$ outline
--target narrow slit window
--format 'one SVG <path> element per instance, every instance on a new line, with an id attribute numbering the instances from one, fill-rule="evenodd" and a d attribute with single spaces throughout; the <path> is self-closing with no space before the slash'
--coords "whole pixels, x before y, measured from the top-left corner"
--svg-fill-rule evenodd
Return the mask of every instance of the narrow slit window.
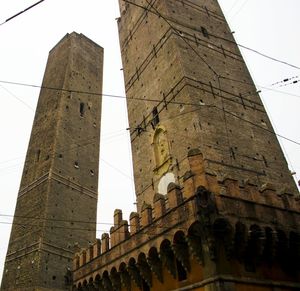
<path id="1" fill-rule="evenodd" d="M 37 150 L 36 155 L 36 161 L 38 162 L 40 160 L 40 156 L 41 152 L 40 150 L 41 149 Z"/>
<path id="2" fill-rule="evenodd" d="M 157 107 L 155 106 L 152 111 L 153 122 L 154 128 L 157 124 L 158 126 L 159 120 L 160 122 L 159 118 L 159 115 Z"/>
<path id="3" fill-rule="evenodd" d="M 84 103 L 81 102 L 80 105 L 80 116 L 83 117 L 84 115 L 85 110 L 85 106 Z"/>

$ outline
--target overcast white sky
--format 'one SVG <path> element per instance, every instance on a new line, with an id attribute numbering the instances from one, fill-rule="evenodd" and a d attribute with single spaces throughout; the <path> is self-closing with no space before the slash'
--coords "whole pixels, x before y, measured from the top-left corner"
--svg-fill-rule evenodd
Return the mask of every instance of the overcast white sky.
<path id="1" fill-rule="evenodd" d="M 117 26 L 115 18 L 119 17 L 118 0 L 46 0 L 38 6 L 0 27 L 0 81 L 11 81 L 37 85 L 41 85 L 49 50 L 67 33 L 74 31 L 85 35 L 105 48 L 104 86 L 103 93 L 109 94 L 124 95 L 122 68 L 119 48 Z M 40 90 L 21 86 L 11 85 L 0 82 L 0 97 L 1 103 L 0 126 L 0 278 L 1 278 L 11 225 L 12 217 L 5 215 L 13 215 L 26 152 L 38 96 Z M 300 0 L 219 0 L 237 41 L 242 44 L 279 59 L 300 67 L 300 41 L 299 34 L 300 20 L 299 16 Z M 123 208 L 125 220 L 129 217 L 129 213 L 134 210 L 134 190 L 131 166 L 131 161 L 125 100 L 103 97 L 102 126 L 98 218 L 100 223 L 111 223 L 114 209 Z M 300 83 L 283 87 L 272 86 L 273 83 L 289 78 L 300 76 L 299 70 L 267 59 L 247 50 L 242 50 L 250 71 L 258 89 L 262 90 L 261 96 L 277 133 L 300 143 L 300 89 Z M 35 0 L 0 0 L 0 23 L 36 2 Z M 280 138 L 289 162 L 291 170 L 297 172 L 296 178 L 300 180 L 300 146 Z M 110 225 L 99 224 L 97 229 L 109 231 Z M 283 91 L 279 93 L 262 88 L 261 86 Z"/>

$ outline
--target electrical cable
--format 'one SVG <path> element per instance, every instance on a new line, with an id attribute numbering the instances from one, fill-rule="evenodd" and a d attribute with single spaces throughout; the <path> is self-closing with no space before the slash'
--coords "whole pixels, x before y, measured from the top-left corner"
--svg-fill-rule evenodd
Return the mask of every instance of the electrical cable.
<path id="1" fill-rule="evenodd" d="M 0 84 L 0 87 L 8 93 L 13 97 L 20 102 L 25 106 L 32 111 L 34 111 L 34 109 L 28 104 L 14 94 L 9 90 Z"/>
<path id="2" fill-rule="evenodd" d="M 23 86 L 36 88 L 53 90 L 66 92 L 70 92 L 74 93 L 91 95 L 96 96 L 102 96 L 116 98 L 132 100 L 136 100 L 154 102 L 162 102 L 162 100 L 156 99 L 145 98 L 133 97 L 129 97 L 118 95 L 91 92 L 76 90 L 67 89 L 51 87 L 47 86 L 43 86 L 28 84 L 17 82 L 6 81 L 0 80 L 0 83 L 3 83 Z M 181 105 L 194 106 L 208 106 L 213 107 L 216 105 L 200 105 L 196 103 L 191 103 L 176 101 L 171 101 L 168 103 L 173 104 Z M 274 132 L 272 133 L 282 138 L 299 145 L 300 143 L 289 138 L 283 136 Z M 232 80 L 236 81 L 236 80 L 226 77 L 220 75 L 219 77 L 223 79 Z M 258 87 L 269 90 L 275 91 L 274 89 L 266 88 L 268 87 L 260 86 L 258 84 Z M 244 81 L 238 81 L 241 83 L 245 83 L 251 85 L 253 85 L 253 83 L 249 83 Z M 259 125 L 252 122 L 253 125 L 265 129 L 260 126 Z M 292 94 L 293 96 L 300 97 L 299 95 Z M 242 120 L 243 120 L 242 118 L 236 115 L 236 117 Z M 244 120 L 245 121 L 249 122 L 251 121 Z M 290 94 L 288 93 L 286 94 L 290 95 L 292 95 Z"/>
<path id="3" fill-rule="evenodd" d="M 46 0 L 41 0 L 32 5 L 22 11 L 21 11 L 5 20 L 4 22 L 0 23 L 0 25 L 3 25 L 8 22 L 20 15 L 31 9 L 36 6 L 45 1 Z"/>
<path id="4" fill-rule="evenodd" d="M 235 0 L 235 1 L 232 5 L 228 10 L 229 11 L 226 11 L 227 14 L 228 12 L 228 15 L 240 0 Z"/>
<path id="5" fill-rule="evenodd" d="M 289 77 L 284 79 L 280 81 L 274 82 L 276 83 L 271 84 L 271 86 L 273 86 L 286 83 L 287 82 L 292 80 L 297 79 L 300 77 L 298 76 L 292 76 L 294 77 Z"/>
<path id="6" fill-rule="evenodd" d="M 106 161 L 102 158 L 100 158 L 100 160 L 113 169 L 121 174 L 125 177 L 129 179 L 134 182 L 134 179 L 125 173 L 121 170 L 114 166 L 110 163 Z"/>
<path id="7" fill-rule="evenodd" d="M 239 14 L 246 4 L 247 4 L 248 0 L 245 0 L 243 4 L 242 4 L 238 10 L 231 18 L 231 20 L 232 20 Z"/>

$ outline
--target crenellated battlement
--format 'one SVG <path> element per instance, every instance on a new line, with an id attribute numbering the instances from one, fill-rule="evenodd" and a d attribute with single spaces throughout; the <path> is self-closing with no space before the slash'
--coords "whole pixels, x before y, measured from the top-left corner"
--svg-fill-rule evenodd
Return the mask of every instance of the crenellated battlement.
<path id="1" fill-rule="evenodd" d="M 300 202 L 298 198 L 284 191 L 280 193 L 270 184 L 262 185 L 255 185 L 250 181 L 238 181 L 227 176 L 220 178 L 214 173 L 205 170 L 205 160 L 200 152 L 196 150 L 191 150 L 186 158 L 190 168 L 183 177 L 183 182 L 180 186 L 174 183 L 169 183 L 167 195 L 155 194 L 152 205 L 146 203 L 142 206 L 140 214 L 136 212 L 130 213 L 129 222 L 123 219 L 122 210 L 116 209 L 114 213 L 114 224 L 111 228 L 109 233 L 104 233 L 101 238 L 88 248 L 77 253 L 74 259 L 75 280 L 81 281 L 87 274 L 89 264 L 94 264 L 98 266 L 97 272 L 102 269 L 108 270 L 115 265 L 115 258 L 118 258 L 118 263 L 123 262 L 127 265 L 131 258 L 138 258 L 141 252 L 148 253 L 150 246 L 159 249 L 161 244 L 165 239 L 174 237 L 178 231 L 187 230 L 196 222 L 201 224 L 202 219 L 208 215 L 219 226 L 223 220 L 229 225 L 227 229 L 234 229 L 234 225 L 242 222 L 249 231 L 249 235 L 253 226 L 253 221 L 256 221 L 255 227 L 277 229 L 282 229 L 288 232 L 297 232 L 300 219 Z"/>

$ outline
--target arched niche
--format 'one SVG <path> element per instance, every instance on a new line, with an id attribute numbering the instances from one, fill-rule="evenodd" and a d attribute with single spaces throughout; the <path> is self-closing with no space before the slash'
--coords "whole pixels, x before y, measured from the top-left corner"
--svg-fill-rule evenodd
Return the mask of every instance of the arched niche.
<path id="1" fill-rule="evenodd" d="M 155 130 L 155 132 L 153 138 L 153 147 L 155 159 L 156 166 L 154 170 L 156 174 L 160 176 L 167 172 L 171 163 L 171 159 L 169 142 L 166 129 L 164 127 L 160 126 Z"/>

